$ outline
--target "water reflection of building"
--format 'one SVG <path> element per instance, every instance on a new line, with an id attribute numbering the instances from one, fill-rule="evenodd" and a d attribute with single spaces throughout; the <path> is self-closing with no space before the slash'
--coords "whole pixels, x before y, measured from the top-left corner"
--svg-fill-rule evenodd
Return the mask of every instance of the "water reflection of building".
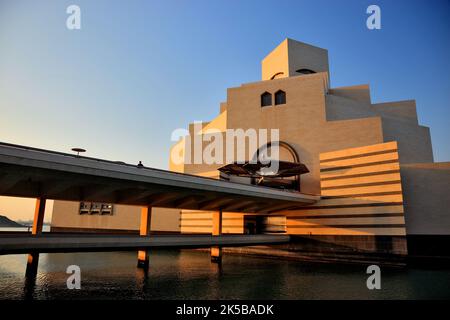
<path id="1" fill-rule="evenodd" d="M 309 238 L 368 251 L 407 253 L 407 240 L 410 251 L 434 247 L 450 233 L 449 199 L 450 163 L 434 163 L 429 128 L 419 125 L 414 100 L 379 103 L 372 103 L 368 85 L 333 88 L 329 86 L 328 50 L 287 39 L 262 60 L 262 80 L 227 89 L 227 101 L 220 104 L 220 114 L 197 132 L 194 125 L 189 126 L 190 135 L 207 135 L 210 128 L 223 133 L 228 129 L 279 129 L 282 146 L 279 160 L 305 164 L 310 173 L 301 174 L 301 178 L 284 178 L 287 187 L 301 188 L 304 193 L 321 194 L 321 202 L 302 210 L 275 212 L 268 216 L 254 215 L 244 203 L 236 205 L 235 212 L 224 212 L 222 228 L 223 233 L 285 232 L 299 239 Z M 82 203 L 55 201 L 52 224 L 54 230 L 138 232 L 140 208 L 120 205 Z M 202 211 L 154 208 L 152 230 L 161 232 L 212 233 L 212 212 Z M 170 162 L 170 170 L 219 179 L 223 178 L 243 183 L 255 183 L 254 177 L 230 175 L 218 170 L 223 164 L 177 164 Z M 193 141 L 182 139 L 172 149 L 183 153 Z"/>

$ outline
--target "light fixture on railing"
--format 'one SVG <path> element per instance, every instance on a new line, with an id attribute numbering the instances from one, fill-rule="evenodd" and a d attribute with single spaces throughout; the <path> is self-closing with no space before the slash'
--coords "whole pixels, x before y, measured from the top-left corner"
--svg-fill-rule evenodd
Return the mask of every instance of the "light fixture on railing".
<path id="1" fill-rule="evenodd" d="M 75 152 L 77 152 L 77 155 L 78 157 L 80 153 L 82 153 L 86 152 L 86 150 L 81 148 L 72 148 L 71 150 Z"/>

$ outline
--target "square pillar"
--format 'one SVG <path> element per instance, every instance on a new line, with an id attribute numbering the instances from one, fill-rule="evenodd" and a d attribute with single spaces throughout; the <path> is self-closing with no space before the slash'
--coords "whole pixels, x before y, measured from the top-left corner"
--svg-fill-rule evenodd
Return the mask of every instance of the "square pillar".
<path id="1" fill-rule="evenodd" d="M 32 229 L 32 235 L 38 235 L 42 233 L 45 210 L 46 200 L 45 198 L 37 198 L 36 200 L 34 217 Z"/>
<path id="2" fill-rule="evenodd" d="M 212 214 L 212 235 L 215 236 L 220 236 L 222 233 L 222 210 L 218 210 L 220 211 L 214 212 Z M 222 256 L 222 248 L 217 246 L 213 246 L 212 248 L 211 246 L 211 261 L 214 262 L 221 262 Z"/>
<path id="3" fill-rule="evenodd" d="M 146 237 L 150 235 L 151 227 L 151 219 L 152 207 L 150 206 L 141 207 L 140 233 L 140 236 L 142 236 Z M 138 267 L 147 268 L 149 264 L 149 259 L 148 250 L 139 250 L 138 253 Z"/>

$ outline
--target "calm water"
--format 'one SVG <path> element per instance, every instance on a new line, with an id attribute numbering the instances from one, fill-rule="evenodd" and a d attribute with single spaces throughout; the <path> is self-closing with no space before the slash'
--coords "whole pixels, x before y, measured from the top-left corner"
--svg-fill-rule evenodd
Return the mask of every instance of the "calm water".
<path id="1" fill-rule="evenodd" d="M 276 299 L 450 299 L 450 269 L 432 270 L 410 268 L 404 269 L 390 269 L 382 268 L 382 289 L 369 291 L 366 287 L 366 275 L 364 266 L 338 266 L 225 255 L 221 267 L 211 262 L 207 252 L 191 250 L 173 251 L 161 250 L 152 252 L 150 258 L 151 265 L 147 275 L 136 267 L 136 252 L 76 253 L 63 253 L 41 254 L 37 278 L 34 288 L 25 282 L 26 255 L 12 255 L 0 256 L 0 299 L 23 299 L 27 297 L 37 299 Z M 68 276 L 65 272 L 67 266 L 73 264 L 80 265 L 82 290 L 70 290 L 66 288 L 66 280 Z"/>

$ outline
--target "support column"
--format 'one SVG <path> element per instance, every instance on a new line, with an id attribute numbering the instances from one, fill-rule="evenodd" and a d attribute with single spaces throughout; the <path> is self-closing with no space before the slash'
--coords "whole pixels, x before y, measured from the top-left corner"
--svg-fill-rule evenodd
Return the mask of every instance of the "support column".
<path id="1" fill-rule="evenodd" d="M 220 236 L 222 233 L 222 210 L 220 209 L 219 211 L 215 212 L 212 213 L 212 235 L 215 236 Z M 212 248 L 211 246 L 211 261 L 214 262 L 221 262 L 222 256 L 222 248 L 217 246 L 213 246 Z"/>
<path id="2" fill-rule="evenodd" d="M 142 207 L 141 211 L 140 230 L 140 236 L 144 236 L 146 237 L 150 235 L 151 227 L 151 219 L 152 207 L 150 206 L 145 206 L 147 207 Z M 148 268 L 149 264 L 149 259 L 148 250 L 139 250 L 138 253 L 138 267 L 144 268 Z"/>
<path id="3" fill-rule="evenodd" d="M 34 217 L 32 228 L 32 236 L 36 236 L 42 234 L 43 224 L 45 211 L 46 199 L 44 198 L 36 198 Z M 26 280 L 27 284 L 26 287 L 32 287 L 35 281 L 37 275 L 39 259 L 39 252 L 34 252 L 29 254 L 28 254 L 26 270 Z"/>
<path id="4" fill-rule="evenodd" d="M 42 233 L 44 217 L 45 212 L 46 200 L 45 198 L 37 198 L 36 200 L 34 217 L 32 229 L 32 235 L 38 235 Z"/>

